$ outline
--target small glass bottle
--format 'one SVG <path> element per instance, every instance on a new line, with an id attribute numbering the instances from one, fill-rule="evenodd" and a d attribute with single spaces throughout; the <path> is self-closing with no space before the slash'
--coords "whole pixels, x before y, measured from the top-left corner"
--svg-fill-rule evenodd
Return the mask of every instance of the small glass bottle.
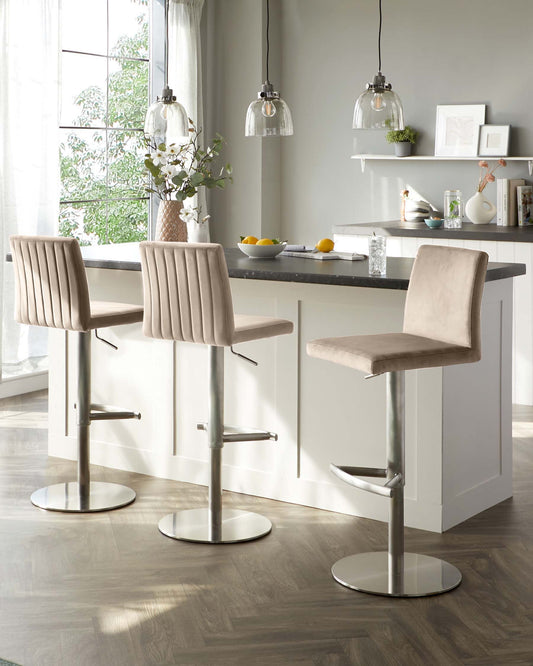
<path id="1" fill-rule="evenodd" d="M 444 228 L 453 229 L 462 228 L 463 208 L 462 194 L 460 190 L 446 190 L 444 193 Z"/>
<path id="2" fill-rule="evenodd" d="M 374 234 L 369 239 L 369 275 L 379 276 L 386 274 L 386 237 L 378 236 Z"/>

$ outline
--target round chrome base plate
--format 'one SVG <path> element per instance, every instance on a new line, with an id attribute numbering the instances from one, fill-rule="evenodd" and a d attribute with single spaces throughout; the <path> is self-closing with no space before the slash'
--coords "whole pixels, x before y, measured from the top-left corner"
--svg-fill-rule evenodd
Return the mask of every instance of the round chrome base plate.
<path id="1" fill-rule="evenodd" d="M 194 542 L 207 543 L 235 543 L 253 540 L 268 534 L 272 528 L 271 522 L 266 518 L 258 514 L 240 510 L 222 509 L 222 527 L 220 539 L 210 533 L 210 514 L 207 508 L 182 511 L 167 515 L 159 521 L 159 529 L 164 535 L 176 539 Z"/>
<path id="2" fill-rule="evenodd" d="M 404 553 L 404 576 L 403 585 L 398 590 L 390 590 L 388 578 L 388 553 L 384 551 L 363 553 L 346 557 L 336 562 L 331 569 L 333 576 L 337 582 L 349 588 L 363 592 L 380 595 L 398 597 L 419 597 L 440 594 L 451 590 L 458 586 L 462 579 L 462 574 L 456 567 L 445 561 L 433 557 L 412 553 Z"/>
<path id="3" fill-rule="evenodd" d="M 136 494 L 132 489 L 122 485 L 104 482 L 91 482 L 89 496 L 85 501 L 80 496 L 78 482 L 66 482 L 42 488 L 34 492 L 30 497 L 33 504 L 43 509 L 64 512 L 76 512 L 83 513 L 104 511 L 119 508 L 127 505 L 134 501 Z"/>

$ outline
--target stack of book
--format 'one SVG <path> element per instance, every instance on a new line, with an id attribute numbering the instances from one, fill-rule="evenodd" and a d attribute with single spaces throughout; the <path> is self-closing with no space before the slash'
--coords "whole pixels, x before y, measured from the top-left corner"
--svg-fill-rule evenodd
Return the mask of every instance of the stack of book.
<path id="1" fill-rule="evenodd" d="M 513 179 L 499 178 L 496 183 L 497 185 L 497 225 L 504 226 L 527 226 L 533 224 L 532 216 L 533 212 L 533 187 L 530 185 L 526 185 L 524 179 Z"/>

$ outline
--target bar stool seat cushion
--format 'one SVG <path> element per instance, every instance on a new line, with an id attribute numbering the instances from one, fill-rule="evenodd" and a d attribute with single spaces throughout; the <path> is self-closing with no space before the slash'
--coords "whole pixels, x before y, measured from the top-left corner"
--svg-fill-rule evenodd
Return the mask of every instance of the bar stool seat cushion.
<path id="1" fill-rule="evenodd" d="M 293 329 L 293 323 L 288 320 L 278 318 L 263 316 L 234 314 L 235 326 L 235 330 L 233 336 L 233 342 L 234 344 L 292 333 Z"/>
<path id="2" fill-rule="evenodd" d="M 405 333 L 380 334 L 317 339 L 307 344 L 307 353 L 311 356 L 346 366 L 370 374 L 378 374 L 395 371 L 443 366 L 478 361 L 481 355 L 478 350 L 433 339 Z"/>
<path id="3" fill-rule="evenodd" d="M 136 323 L 143 321 L 143 307 L 141 306 L 115 302 L 91 301 L 90 304 L 91 315 L 89 325 L 89 329 L 94 329 Z"/>

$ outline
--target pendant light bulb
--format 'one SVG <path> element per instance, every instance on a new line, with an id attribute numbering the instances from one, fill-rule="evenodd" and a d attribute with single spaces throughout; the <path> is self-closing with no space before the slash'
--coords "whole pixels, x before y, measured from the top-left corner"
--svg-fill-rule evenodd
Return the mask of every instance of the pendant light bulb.
<path id="1" fill-rule="evenodd" d="M 271 118 L 275 116 L 276 114 L 276 108 L 272 101 L 268 99 L 263 102 L 261 110 L 262 113 L 265 118 Z"/>
<path id="2" fill-rule="evenodd" d="M 378 72 L 374 77 L 373 82 L 367 84 L 367 88 L 358 98 L 355 105 L 353 119 L 353 129 L 376 129 L 397 130 L 404 129 L 403 109 L 401 101 L 397 94 L 392 89 L 392 85 L 386 82 L 386 78 L 381 71 L 381 45 L 382 13 L 381 0 L 379 0 L 378 62 Z"/>
<path id="3" fill-rule="evenodd" d="M 379 111 L 383 109 L 386 105 L 386 104 L 383 100 L 383 96 L 379 93 L 375 93 L 373 96 L 371 103 L 372 108 L 376 111 Z"/>

